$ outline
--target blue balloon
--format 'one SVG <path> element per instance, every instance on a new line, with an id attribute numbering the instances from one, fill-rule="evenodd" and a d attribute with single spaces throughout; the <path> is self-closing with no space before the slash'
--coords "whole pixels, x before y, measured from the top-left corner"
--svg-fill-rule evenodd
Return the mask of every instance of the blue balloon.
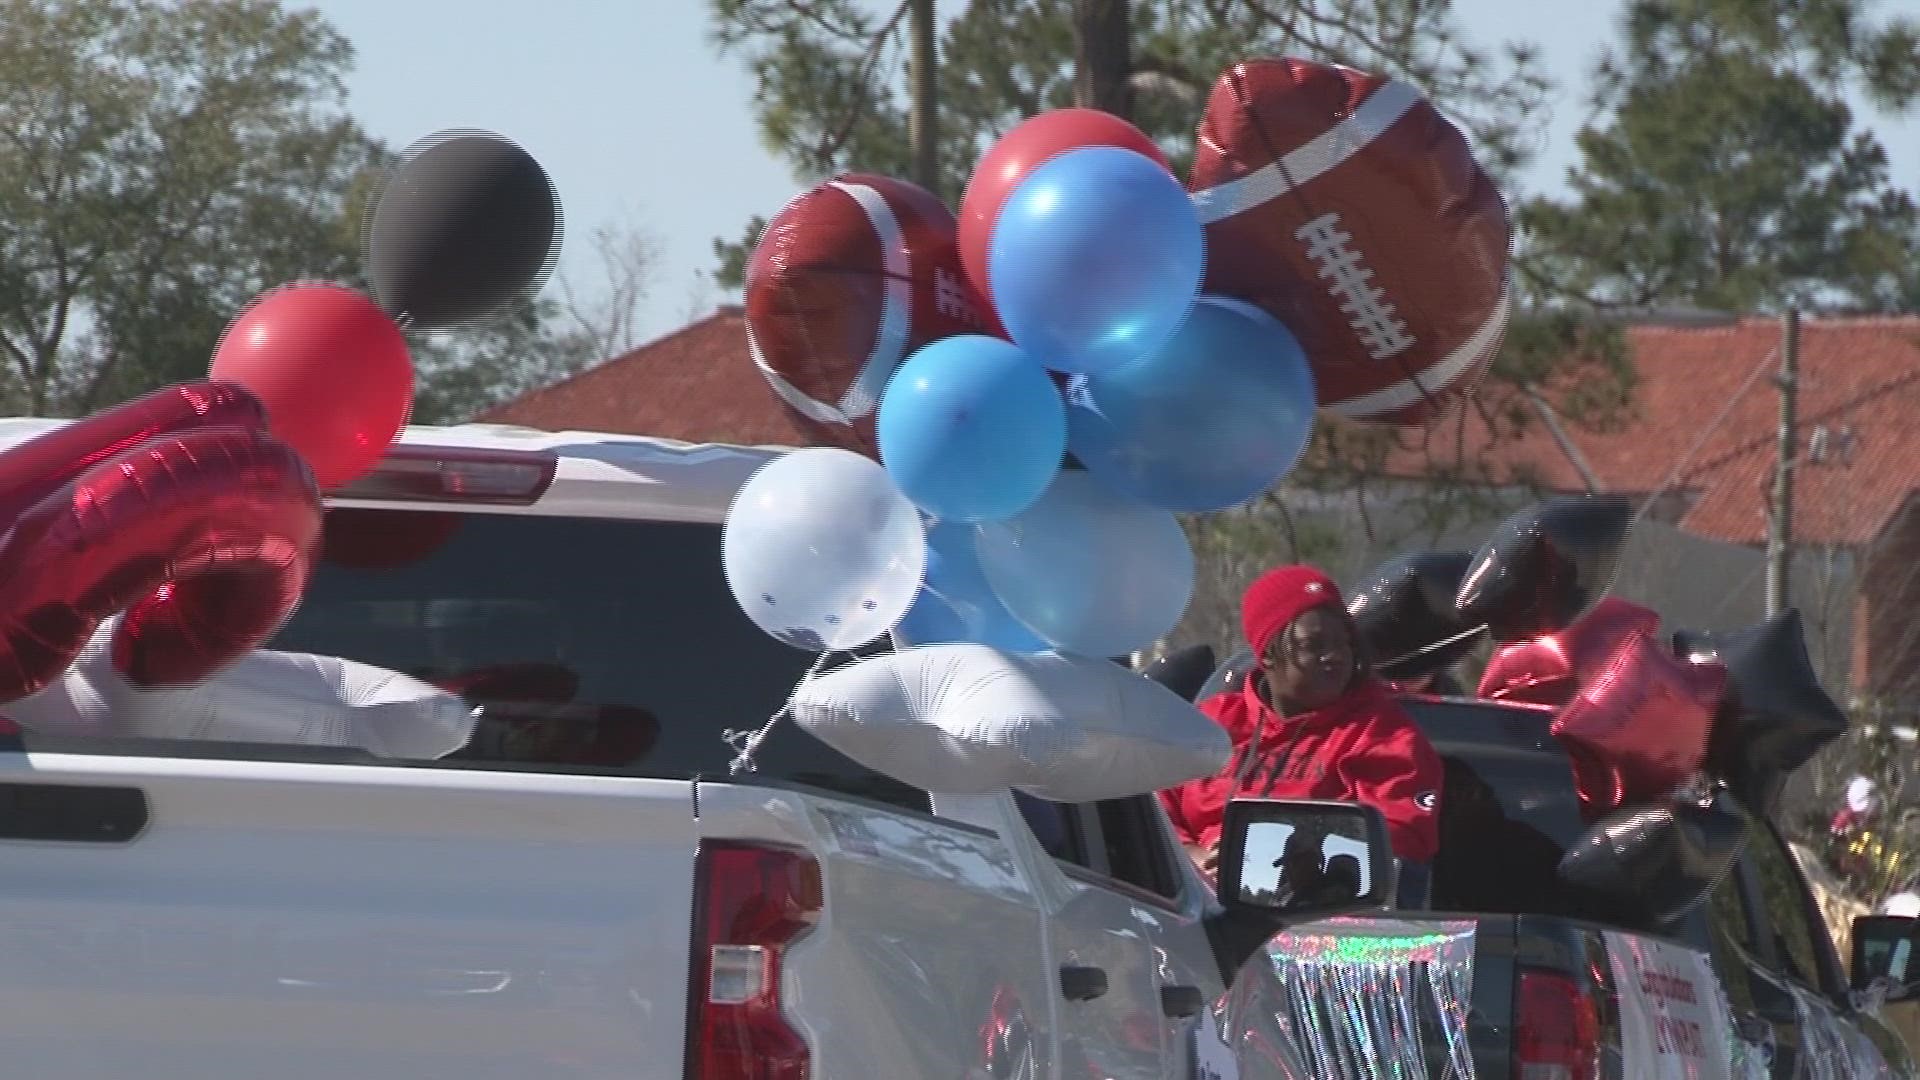
<path id="1" fill-rule="evenodd" d="M 925 583 L 917 600 L 893 632 L 898 646 L 950 643 L 978 643 L 1011 652 L 1029 653 L 1045 651 L 1049 646 L 1008 613 L 983 574 L 975 547 L 976 526 L 944 521 L 930 526 L 927 536 L 928 554 Z"/>
<path id="2" fill-rule="evenodd" d="M 1065 409 L 1059 391 L 1043 368 L 1012 343 L 980 335 L 960 335 L 929 344 L 910 357 L 891 378 L 879 404 L 876 426 L 881 459 L 898 489 L 925 512 L 943 521 L 971 522 L 1004 519 L 1023 511 L 1040 497 L 1060 467 L 1066 444 Z"/>
<path id="3" fill-rule="evenodd" d="M 1180 512 L 1209 512 L 1237 505 L 1268 489 L 1296 466 L 1311 437 L 1316 408 L 1314 379 L 1300 344 L 1280 322 L 1250 303 L 1203 296 L 1176 335 L 1149 357 L 1111 371 L 1075 377 L 1068 393 L 1069 445 L 1075 456 L 1102 480 L 1124 494 L 1158 508 Z"/>
<path id="4" fill-rule="evenodd" d="M 1061 651 L 1096 657 L 1118 657 L 1155 642 L 1173 629 L 1185 611 L 1193 587 L 1195 562 L 1185 534 L 1172 514 L 1122 497 L 1082 470 L 1065 470 L 1034 507 L 1011 520 L 979 525 L 976 545 L 987 580 L 1008 611 L 1034 633 Z"/>
<path id="5" fill-rule="evenodd" d="M 1188 193 L 1164 167 L 1139 153 L 1115 147 L 1095 146 L 1065 152 L 1034 169 L 1009 195 L 994 224 L 988 243 L 988 274 L 993 304 L 1014 341 L 1050 368 L 1073 373 L 1109 370 L 1153 352 L 1175 332 L 1198 296 L 1204 269 L 1204 231 Z"/>

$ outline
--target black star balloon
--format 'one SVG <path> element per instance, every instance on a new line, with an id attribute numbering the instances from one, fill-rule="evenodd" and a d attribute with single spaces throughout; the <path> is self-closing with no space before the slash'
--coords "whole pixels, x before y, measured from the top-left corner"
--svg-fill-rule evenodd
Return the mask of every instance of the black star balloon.
<path id="1" fill-rule="evenodd" d="M 1599 602 L 1611 588 L 1631 522 L 1633 508 L 1627 499 L 1612 494 L 1559 497 L 1514 515 L 1505 521 L 1475 556 L 1454 598 L 1460 622 L 1468 626 L 1485 626 L 1500 643 L 1510 643 L 1565 629 Z"/>
<path id="2" fill-rule="evenodd" d="M 1199 692 L 1209 680 L 1215 669 L 1215 654 L 1210 646 L 1198 645 L 1163 656 L 1143 668 L 1142 674 L 1159 683 L 1190 702 L 1197 701 Z"/>
<path id="3" fill-rule="evenodd" d="M 1737 859 L 1748 837 L 1748 818 L 1738 801 L 1726 789 L 1715 789 L 1700 797 L 1677 796 L 1651 805 L 1624 808 L 1601 819 L 1563 854 L 1557 875 L 1582 913 L 1587 917 L 1651 931 L 1674 924 L 1705 899 Z"/>
<path id="4" fill-rule="evenodd" d="M 423 141 L 389 177 L 368 219 L 364 258 L 377 297 L 388 314 L 415 330 L 444 330 L 497 315 L 541 286 L 557 260 L 562 234 L 560 202 L 546 171 L 529 153 L 501 136 L 480 132 L 445 132 Z"/>
<path id="5" fill-rule="evenodd" d="M 1469 552 L 1418 552 L 1394 557 L 1373 570 L 1348 597 L 1347 609 L 1378 673 L 1390 680 L 1414 679 L 1451 667 L 1472 650 L 1482 628 L 1461 623 L 1453 601 L 1474 557 Z"/>
<path id="6" fill-rule="evenodd" d="M 1674 634 L 1675 651 L 1689 660 L 1718 660 L 1728 671 L 1729 691 L 1715 718 L 1709 738 L 1706 769 L 1726 780 L 1730 788 L 1748 805 L 1763 813 L 1770 811 L 1788 775 L 1848 729 L 1848 716 L 1820 684 L 1807 651 L 1802 618 L 1795 609 L 1729 635 L 1685 630 Z"/>

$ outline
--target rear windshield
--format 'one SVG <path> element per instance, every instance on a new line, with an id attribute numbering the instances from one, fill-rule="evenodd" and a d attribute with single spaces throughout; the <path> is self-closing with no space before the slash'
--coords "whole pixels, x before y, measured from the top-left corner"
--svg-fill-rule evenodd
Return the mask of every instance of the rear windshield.
<path id="1" fill-rule="evenodd" d="M 1440 848 L 1432 869 L 1431 909 L 1496 913 L 1573 914 L 1578 908 L 1556 883 L 1556 868 L 1563 853 L 1585 830 L 1573 777 L 1566 754 L 1549 733 L 1550 714 L 1468 701 L 1409 699 L 1404 703 L 1445 762 L 1447 775 L 1442 798 Z"/>
<path id="2" fill-rule="evenodd" d="M 725 776 L 733 754 L 721 733 L 760 727 L 791 693 L 814 656 L 766 637 L 740 612 L 723 578 L 718 525 L 465 513 L 332 509 L 327 516 L 326 549 L 298 610 L 268 648 L 336 656 L 400 672 L 462 693 L 486 711 L 471 741 L 444 764 L 672 777 Z M 924 810 L 926 796 L 857 765 L 784 721 L 758 755 L 761 778 L 794 781 Z M 324 751 L 252 747 L 245 755 L 330 760 Z M 169 751 L 226 756 L 219 744 L 202 743 Z M 343 752 L 333 758 L 366 762 L 366 757 Z"/>

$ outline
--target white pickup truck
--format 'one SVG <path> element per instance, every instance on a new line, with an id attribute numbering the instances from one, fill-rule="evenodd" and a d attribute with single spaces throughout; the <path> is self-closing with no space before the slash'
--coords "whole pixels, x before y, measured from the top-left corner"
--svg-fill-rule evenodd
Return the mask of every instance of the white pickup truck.
<path id="1" fill-rule="evenodd" d="M 410 430 L 380 470 L 330 502 L 325 560 L 273 649 L 343 656 L 463 690 L 487 707 L 470 744 L 441 761 L 398 760 L 327 747 L 14 735 L 0 748 L 0 1060 L 6 1076 L 160 1080 L 522 1080 L 526 1078 L 1145 1078 L 1220 1075 L 1194 1037 L 1225 988 L 1205 921 L 1212 895 L 1181 855 L 1152 796 L 1068 806 L 1002 796 L 934 799 L 860 766 L 785 724 L 758 751 L 759 772 L 731 779 L 724 729 L 757 727 L 786 698 L 812 658 L 762 635 L 737 609 L 722 578 L 718 533 L 732 493 L 772 451 L 475 426 Z M 0 447 L 40 433 L 50 421 L 0 421 Z"/>

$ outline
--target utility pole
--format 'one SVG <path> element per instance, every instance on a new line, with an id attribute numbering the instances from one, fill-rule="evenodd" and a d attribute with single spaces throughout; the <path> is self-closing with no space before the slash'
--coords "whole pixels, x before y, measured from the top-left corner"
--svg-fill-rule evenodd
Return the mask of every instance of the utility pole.
<path id="1" fill-rule="evenodd" d="M 1768 536 L 1765 600 L 1767 618 L 1777 617 L 1789 607 L 1789 576 L 1792 560 L 1793 473 L 1797 464 L 1797 386 L 1800 345 L 1800 316 L 1798 310 L 1790 308 L 1783 317 L 1783 337 L 1780 350 L 1780 370 L 1775 382 L 1779 390 L 1779 417 L 1777 459 L 1774 472 Z"/>
<path id="2" fill-rule="evenodd" d="M 938 155 L 936 54 L 934 0 L 909 0 L 909 35 L 911 90 L 909 137 L 913 160 L 913 182 L 930 191 L 938 192 Z"/>

